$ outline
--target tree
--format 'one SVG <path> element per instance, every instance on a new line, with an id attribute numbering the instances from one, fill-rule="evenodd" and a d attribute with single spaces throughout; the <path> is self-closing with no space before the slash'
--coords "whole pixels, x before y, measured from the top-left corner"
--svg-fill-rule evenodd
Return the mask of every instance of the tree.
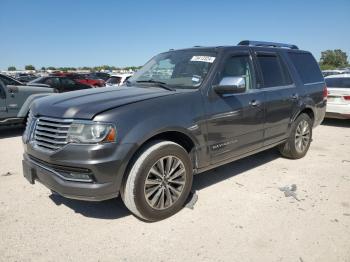
<path id="1" fill-rule="evenodd" d="M 35 70 L 35 67 L 32 65 L 26 65 L 25 68 L 25 70 Z"/>
<path id="2" fill-rule="evenodd" d="M 47 69 L 43 66 L 42 68 L 41 66 L 41 70 L 44 71 Z"/>
<path id="3" fill-rule="evenodd" d="M 48 70 L 56 70 L 56 68 L 51 66 L 46 69 Z"/>
<path id="4" fill-rule="evenodd" d="M 346 53 L 339 49 L 334 49 L 336 50 L 328 50 L 321 52 L 321 54 L 320 65 L 323 70 L 326 69 L 330 69 L 341 68 L 345 67 L 349 65 L 347 59 L 348 58 Z"/>
<path id="5" fill-rule="evenodd" d="M 16 67 L 14 66 L 9 66 L 8 69 L 8 71 L 16 71 Z"/>

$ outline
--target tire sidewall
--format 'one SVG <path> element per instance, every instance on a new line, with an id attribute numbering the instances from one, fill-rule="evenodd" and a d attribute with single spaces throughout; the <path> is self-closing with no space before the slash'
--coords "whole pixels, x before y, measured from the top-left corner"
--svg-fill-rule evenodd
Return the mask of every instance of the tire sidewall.
<path id="1" fill-rule="evenodd" d="M 300 114 L 302 115 L 298 116 L 296 120 L 294 121 L 291 134 L 289 140 L 289 145 L 292 155 L 296 158 L 301 158 L 305 156 L 308 151 L 311 144 L 312 138 L 312 121 L 308 115 L 306 114 Z M 296 131 L 299 124 L 299 123 L 304 120 L 309 124 L 310 133 L 310 137 L 309 142 L 304 152 L 299 152 L 296 148 L 295 141 Z"/>
<path id="2" fill-rule="evenodd" d="M 189 157 L 187 151 L 177 144 L 172 143 L 162 146 L 156 150 L 150 153 L 145 159 L 138 170 L 136 176 L 134 183 L 135 184 L 134 191 L 135 198 L 134 199 L 137 210 L 142 215 L 144 219 L 151 221 L 161 220 L 166 218 L 178 212 L 183 206 L 190 192 L 192 185 L 193 178 L 192 169 L 192 165 Z M 164 210 L 153 209 L 147 202 L 144 192 L 144 187 L 147 176 L 149 171 L 154 164 L 161 158 L 169 155 L 179 158 L 183 162 L 186 172 L 186 182 L 183 190 L 178 200 L 170 207 Z"/>

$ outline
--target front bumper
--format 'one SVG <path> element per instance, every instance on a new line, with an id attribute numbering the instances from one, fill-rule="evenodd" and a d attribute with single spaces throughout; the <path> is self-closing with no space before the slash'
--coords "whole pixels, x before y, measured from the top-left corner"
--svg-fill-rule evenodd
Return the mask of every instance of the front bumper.
<path id="1" fill-rule="evenodd" d="M 37 181 L 43 184 L 48 188 L 65 197 L 75 199 L 93 201 L 100 201 L 113 198 L 118 196 L 121 186 L 123 177 L 134 148 L 134 144 L 125 144 L 119 145 L 115 144 L 95 145 L 78 145 L 68 144 L 63 148 L 55 152 L 49 153 L 35 149 L 29 144 L 24 144 L 25 151 L 23 159 L 23 175 L 32 183 Z M 88 174 L 91 179 L 78 181 L 66 177 L 69 172 Z"/>

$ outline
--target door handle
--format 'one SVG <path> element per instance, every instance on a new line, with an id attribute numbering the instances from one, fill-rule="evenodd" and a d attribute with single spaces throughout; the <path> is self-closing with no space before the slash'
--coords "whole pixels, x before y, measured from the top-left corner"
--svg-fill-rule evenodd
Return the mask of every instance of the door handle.
<path id="1" fill-rule="evenodd" d="M 297 100 L 299 98 L 298 94 L 292 94 L 291 97 L 292 100 Z"/>
<path id="2" fill-rule="evenodd" d="M 257 100 L 253 100 L 249 102 L 249 106 L 250 105 L 253 107 L 258 107 L 262 104 Z"/>

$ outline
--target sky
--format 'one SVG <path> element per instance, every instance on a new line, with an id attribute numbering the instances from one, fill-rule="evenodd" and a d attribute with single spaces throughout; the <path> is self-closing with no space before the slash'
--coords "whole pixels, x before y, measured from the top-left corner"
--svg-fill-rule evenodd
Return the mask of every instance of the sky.
<path id="1" fill-rule="evenodd" d="M 39 68 L 43 66 L 68 67 L 95 66 L 99 65 L 124 66 L 142 65 L 155 54 L 171 49 L 191 47 L 197 45 L 206 46 L 235 45 L 243 39 L 280 42 L 296 44 L 300 49 L 309 50 L 319 60 L 321 51 L 329 49 L 343 49 L 350 57 L 350 0 L 317 1 L 313 0 L 240 1 L 172 0 L 123 1 L 111 0 L 62 0 L 58 1 L 48 0 L 0 0 L 0 70 L 13 65 L 20 69 L 29 63 Z"/>

